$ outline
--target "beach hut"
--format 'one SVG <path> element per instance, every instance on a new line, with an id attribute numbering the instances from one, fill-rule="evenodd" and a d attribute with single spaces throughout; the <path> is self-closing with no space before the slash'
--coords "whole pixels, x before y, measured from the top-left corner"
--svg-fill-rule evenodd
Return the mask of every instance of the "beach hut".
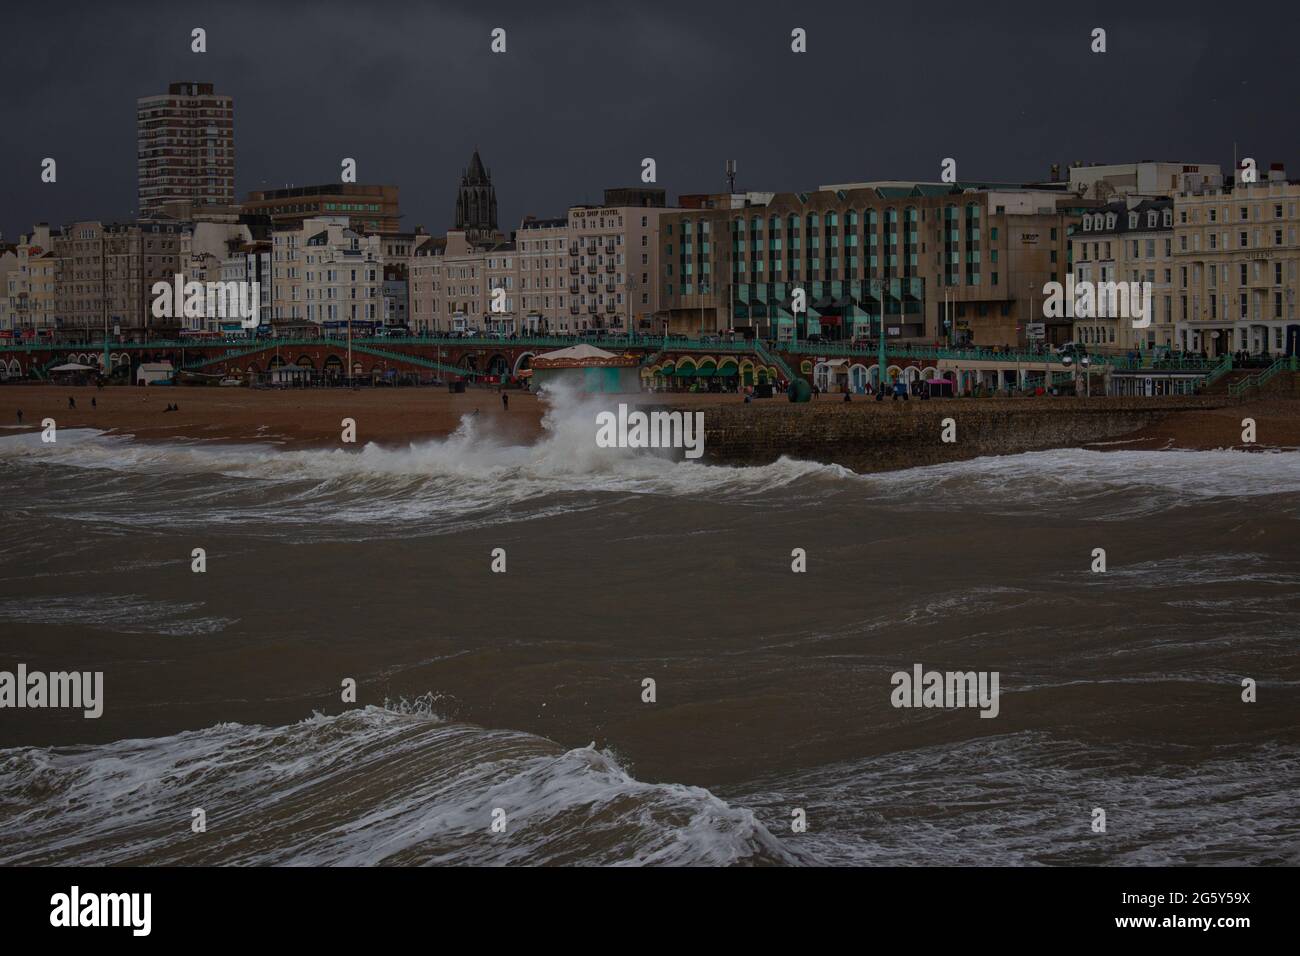
<path id="1" fill-rule="evenodd" d="M 136 380 L 137 384 L 152 385 L 170 383 L 174 373 L 174 367 L 170 361 L 142 363 L 137 368 Z"/>

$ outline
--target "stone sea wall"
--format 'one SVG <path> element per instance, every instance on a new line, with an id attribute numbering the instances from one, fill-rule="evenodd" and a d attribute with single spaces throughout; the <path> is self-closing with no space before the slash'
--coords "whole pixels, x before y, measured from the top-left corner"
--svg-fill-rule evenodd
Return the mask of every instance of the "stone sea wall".
<path id="1" fill-rule="evenodd" d="M 804 404 L 791 404 L 784 397 L 745 404 L 739 402 L 704 407 L 705 443 L 703 461 L 715 464 L 749 465 L 770 463 L 783 455 L 842 465 L 860 472 L 890 470 L 987 456 L 1083 445 L 1122 437 L 1182 410 L 1223 407 L 1225 399 L 1187 398 L 1022 399 L 873 401 L 856 398 L 850 404 L 826 397 Z M 955 440 L 944 442 L 945 429 Z"/>

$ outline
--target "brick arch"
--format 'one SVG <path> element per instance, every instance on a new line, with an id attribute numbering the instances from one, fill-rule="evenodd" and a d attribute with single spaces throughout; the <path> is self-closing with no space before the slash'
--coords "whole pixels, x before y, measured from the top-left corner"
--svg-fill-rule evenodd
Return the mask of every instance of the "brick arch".
<path id="1" fill-rule="evenodd" d="M 512 374 L 518 376 L 521 371 L 531 367 L 531 359 L 536 355 L 531 351 L 522 351 L 514 361 Z"/>

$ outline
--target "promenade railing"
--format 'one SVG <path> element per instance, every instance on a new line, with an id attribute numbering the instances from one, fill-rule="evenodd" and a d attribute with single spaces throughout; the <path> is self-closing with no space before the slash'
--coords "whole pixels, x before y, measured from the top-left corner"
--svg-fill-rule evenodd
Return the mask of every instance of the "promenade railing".
<path id="1" fill-rule="evenodd" d="M 1278 358 L 1264 370 L 1254 373 L 1239 381 L 1229 385 L 1228 390 L 1230 396 L 1239 397 L 1245 394 L 1250 388 L 1260 388 L 1282 371 L 1297 371 L 1297 358 L 1294 354 Z"/>

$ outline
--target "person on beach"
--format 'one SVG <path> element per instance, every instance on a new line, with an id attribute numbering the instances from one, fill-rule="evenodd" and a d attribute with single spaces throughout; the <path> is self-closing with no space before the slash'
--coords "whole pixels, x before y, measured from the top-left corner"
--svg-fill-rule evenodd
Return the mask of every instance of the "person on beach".
<path id="1" fill-rule="evenodd" d="M 69 409 L 75 409 L 76 405 L 75 404 L 75 400 L 72 396 L 68 396 L 68 405 Z"/>
<path id="2" fill-rule="evenodd" d="M 96 398 L 92 395 L 91 405 L 92 403 L 92 408 L 97 408 L 97 402 Z"/>
<path id="3" fill-rule="evenodd" d="M 17 421 L 19 425 L 23 425 L 23 412 L 20 407 L 17 411 Z"/>
<path id="4" fill-rule="evenodd" d="M 502 401 L 504 410 L 508 411 L 509 402 L 508 398 L 508 394 L 502 392 Z"/>

